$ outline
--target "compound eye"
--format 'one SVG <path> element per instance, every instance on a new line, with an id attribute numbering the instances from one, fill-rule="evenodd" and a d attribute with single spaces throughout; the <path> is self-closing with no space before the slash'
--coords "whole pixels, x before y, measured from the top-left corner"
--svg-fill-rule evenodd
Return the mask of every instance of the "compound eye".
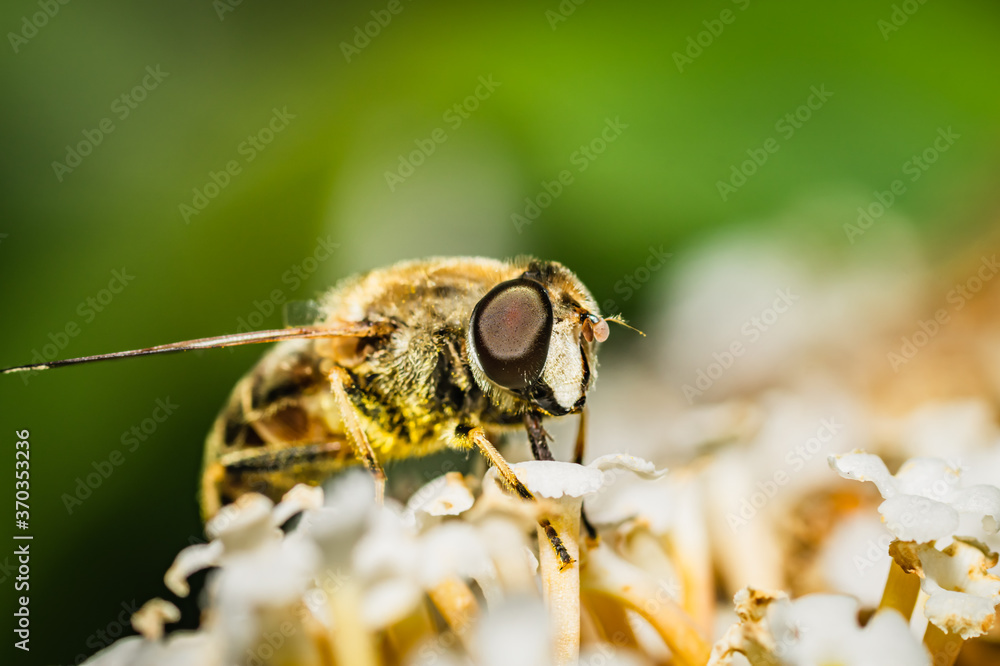
<path id="1" fill-rule="evenodd" d="M 470 324 L 475 354 L 482 369 L 489 379 L 499 385 L 512 390 L 524 389 L 539 378 L 545 365 L 553 324 L 553 311 L 547 292 L 540 284 L 528 279 L 520 278 L 499 284 L 480 300 L 473 311 Z"/>

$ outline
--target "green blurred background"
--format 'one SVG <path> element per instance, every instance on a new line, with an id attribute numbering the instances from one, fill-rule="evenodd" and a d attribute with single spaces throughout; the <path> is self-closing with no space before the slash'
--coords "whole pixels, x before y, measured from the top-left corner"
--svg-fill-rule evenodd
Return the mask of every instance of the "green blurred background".
<path id="1" fill-rule="evenodd" d="M 649 317 L 659 286 L 627 294 L 620 281 L 645 263 L 652 247 L 676 254 L 721 229 L 769 229 L 821 239 L 833 258 L 850 248 L 843 226 L 902 174 L 906 162 L 932 145 L 941 127 L 961 136 L 892 208 L 916 228 L 933 260 L 990 233 L 1000 199 L 995 177 L 1000 166 L 1000 7 L 994 2 L 759 3 L 517 2 L 489 6 L 423 1 L 352 3 L 71 2 L 15 1 L 0 9 L 4 33 L 0 265 L 1 365 L 21 364 L 63 340 L 62 358 L 235 331 L 242 323 L 281 326 L 280 300 L 309 299 L 347 274 L 400 259 L 434 254 L 537 255 L 562 261 L 578 272 L 598 297 L 640 324 Z M 202 535 L 195 500 L 203 438 L 231 387 L 262 350 L 240 349 L 88 366 L 0 381 L 4 447 L 0 475 L 12 479 L 15 430 L 31 431 L 31 654 L 16 653 L 16 663 L 76 663 L 119 633 L 123 607 L 167 594 L 161 578 L 178 550 Z M 781 147 L 724 201 L 717 185 L 772 136 Z M 124 461 L 70 513 L 63 497 L 117 449 Z M 513 220 L 565 169 L 574 179 L 532 222 L 517 229 Z M 179 407 L 131 451 L 121 438 L 167 398 Z M 775 124 L 807 102 L 813 86 L 833 93 L 791 137 Z M 390 188 L 385 175 L 430 138 L 446 136 L 410 175 Z M 114 127 L 68 172 L 55 166 L 105 119 Z M 181 212 L 228 164 L 240 168 L 196 216 Z M 5 624 L 12 625 L 13 544 L 0 549 Z M 600 138 L 608 121 L 628 125 L 591 160 L 576 151 Z M 240 145 L 269 126 L 276 108 L 288 119 L 260 151 Z M 113 270 L 135 277 L 104 306 Z M 319 238 L 337 247 L 328 258 L 312 262 Z M 187 627 L 197 622 L 194 602 L 182 603 Z M 370 22 L 368 43 L 356 36 Z"/>

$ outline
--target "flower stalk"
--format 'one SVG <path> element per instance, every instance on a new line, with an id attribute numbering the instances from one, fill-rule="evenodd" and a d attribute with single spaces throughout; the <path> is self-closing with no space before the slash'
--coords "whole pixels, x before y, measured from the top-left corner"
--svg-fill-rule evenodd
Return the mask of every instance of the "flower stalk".
<path id="1" fill-rule="evenodd" d="M 412 652 L 422 641 L 435 634 L 435 630 L 426 603 L 420 603 L 414 610 L 398 622 L 389 627 L 387 633 L 399 661 Z"/>
<path id="2" fill-rule="evenodd" d="M 333 630 L 332 655 L 335 663 L 362 666 L 377 666 L 380 662 L 377 656 L 373 637 L 363 622 L 359 610 L 362 604 L 362 589 L 355 580 L 349 579 L 336 593 L 329 596 L 329 612 Z"/>
<path id="3" fill-rule="evenodd" d="M 469 643 L 469 627 L 476 622 L 480 614 L 479 604 L 469 586 L 459 578 L 450 576 L 440 582 L 426 592 L 450 629 L 468 649 L 472 647 Z"/>
<path id="4" fill-rule="evenodd" d="M 543 519 L 538 524 L 539 560 L 543 597 L 549 607 L 554 639 L 555 665 L 574 664 L 579 656 L 581 625 L 579 549 L 580 517 L 583 499 L 568 497 L 558 501 L 547 500 L 543 502 Z M 554 529 L 560 536 L 562 544 L 572 561 L 565 565 L 553 547 L 548 547 L 548 529 Z"/>
<path id="5" fill-rule="evenodd" d="M 671 599 L 663 585 L 641 570 L 616 556 L 608 546 L 602 544 L 588 552 L 585 564 L 582 569 L 582 586 L 589 592 L 606 595 L 639 613 L 651 624 L 677 658 L 678 663 L 688 666 L 702 666 L 707 663 L 710 655 L 710 647 L 700 634 L 695 624 L 679 605 Z"/>
<path id="6" fill-rule="evenodd" d="M 911 617 L 920 591 L 920 577 L 914 573 L 906 571 L 893 559 L 881 601 L 879 605 L 879 610 L 892 609 L 900 613 L 908 622 Z"/>
<path id="7" fill-rule="evenodd" d="M 583 589 L 582 594 L 582 602 L 587 611 L 591 614 L 601 629 L 605 641 L 619 648 L 639 650 L 639 644 L 627 615 L 626 608 L 611 597 L 603 594 L 595 594 Z"/>
<path id="8" fill-rule="evenodd" d="M 953 666 L 964 642 L 960 635 L 943 631 L 933 624 L 928 623 L 923 642 L 925 646 L 931 654 L 933 666 Z"/>

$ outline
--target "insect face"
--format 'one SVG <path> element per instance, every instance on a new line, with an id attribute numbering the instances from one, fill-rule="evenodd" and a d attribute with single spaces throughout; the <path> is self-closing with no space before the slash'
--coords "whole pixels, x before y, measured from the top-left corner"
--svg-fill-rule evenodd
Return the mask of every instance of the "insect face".
<path id="1" fill-rule="evenodd" d="M 521 409 L 541 412 L 548 415 L 563 415 L 579 411 L 585 403 L 586 393 L 593 381 L 596 364 L 594 341 L 606 339 L 607 324 L 596 313 L 596 307 L 587 291 L 572 274 L 560 272 L 556 265 L 548 264 L 544 272 L 528 270 L 520 277 L 497 284 L 474 307 L 468 327 L 468 345 L 470 361 L 478 384 L 488 394 L 506 393 L 519 399 Z"/>

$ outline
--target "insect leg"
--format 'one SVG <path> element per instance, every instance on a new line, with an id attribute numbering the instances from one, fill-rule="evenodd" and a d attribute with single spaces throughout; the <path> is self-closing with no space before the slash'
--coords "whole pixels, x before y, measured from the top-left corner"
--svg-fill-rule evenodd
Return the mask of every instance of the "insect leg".
<path id="1" fill-rule="evenodd" d="M 531 446 L 533 455 L 536 460 L 554 460 L 551 451 L 548 446 L 549 435 L 542 425 L 541 416 L 527 411 L 524 415 L 524 421 Z"/>
<path id="2" fill-rule="evenodd" d="M 225 467 L 217 462 L 207 463 L 202 473 L 199 501 L 202 520 L 206 522 L 217 514 L 223 505 L 222 496 L 222 487 L 225 481 Z"/>
<path id="3" fill-rule="evenodd" d="M 340 455 L 344 452 L 342 442 L 335 441 L 330 443 L 289 446 L 282 445 L 278 448 L 260 450 L 256 449 L 244 449 L 230 452 L 223 455 L 217 461 L 227 469 L 235 471 L 280 471 L 288 468 L 296 464 L 305 464 L 314 463 L 320 458 L 332 455 Z"/>
<path id="4" fill-rule="evenodd" d="M 574 456 L 573 461 L 577 464 L 582 464 L 584 457 L 586 438 L 587 414 L 588 414 L 586 406 L 581 409 L 580 418 L 574 450 Z M 598 535 L 596 530 L 587 517 L 585 509 L 581 509 L 581 518 L 582 524 L 588 536 L 592 540 L 596 540 Z"/>
<path id="5" fill-rule="evenodd" d="M 384 470 L 376 457 L 373 449 L 358 419 L 356 408 L 349 398 L 346 388 L 351 381 L 345 370 L 339 367 L 334 367 L 329 375 L 331 388 L 339 409 L 351 443 L 357 455 L 374 477 L 376 501 L 381 504 L 383 500 L 386 481 L 386 476 Z"/>
<path id="6" fill-rule="evenodd" d="M 541 419 L 537 414 L 526 413 L 524 417 L 525 424 L 534 456 L 538 460 L 554 460 L 548 445 L 549 435 L 542 425 Z M 581 420 L 577 435 L 573 461 L 578 464 L 582 463 L 585 440 L 586 420 L 586 407 L 581 412 Z M 582 524 L 586 531 L 587 535 L 590 539 L 597 539 L 597 532 L 593 526 L 587 518 L 585 511 L 581 510 L 581 516 Z"/>
<path id="7" fill-rule="evenodd" d="M 535 500 L 534 496 L 515 475 L 506 461 L 489 440 L 481 427 L 468 428 L 461 426 L 456 428 L 455 441 L 456 447 L 463 448 L 473 446 L 495 467 L 502 482 L 509 491 L 524 499 Z M 539 524 L 544 530 L 549 541 L 559 557 L 562 568 L 570 566 L 574 561 L 566 549 L 557 531 L 548 520 L 543 518 L 539 520 Z"/>
<path id="8" fill-rule="evenodd" d="M 455 436 L 457 448 L 475 447 L 496 469 L 501 481 L 508 490 L 524 499 L 531 500 L 535 499 L 533 495 L 514 474 L 507 462 L 485 435 L 484 430 L 480 427 L 471 428 L 459 426 L 456 430 Z"/>
<path id="9" fill-rule="evenodd" d="M 580 412 L 580 418 L 575 445 L 573 462 L 581 465 L 584 458 L 584 454 L 586 438 L 587 416 L 589 414 L 585 405 Z"/>
<path id="10" fill-rule="evenodd" d="M 276 501 L 297 483 L 302 482 L 318 484 L 349 462 L 344 458 L 349 450 L 343 440 L 324 443 L 288 446 L 284 444 L 230 451 L 207 463 L 202 475 L 201 500 L 202 516 L 206 521 L 215 515 L 224 504 L 247 492 L 259 492 Z"/>

